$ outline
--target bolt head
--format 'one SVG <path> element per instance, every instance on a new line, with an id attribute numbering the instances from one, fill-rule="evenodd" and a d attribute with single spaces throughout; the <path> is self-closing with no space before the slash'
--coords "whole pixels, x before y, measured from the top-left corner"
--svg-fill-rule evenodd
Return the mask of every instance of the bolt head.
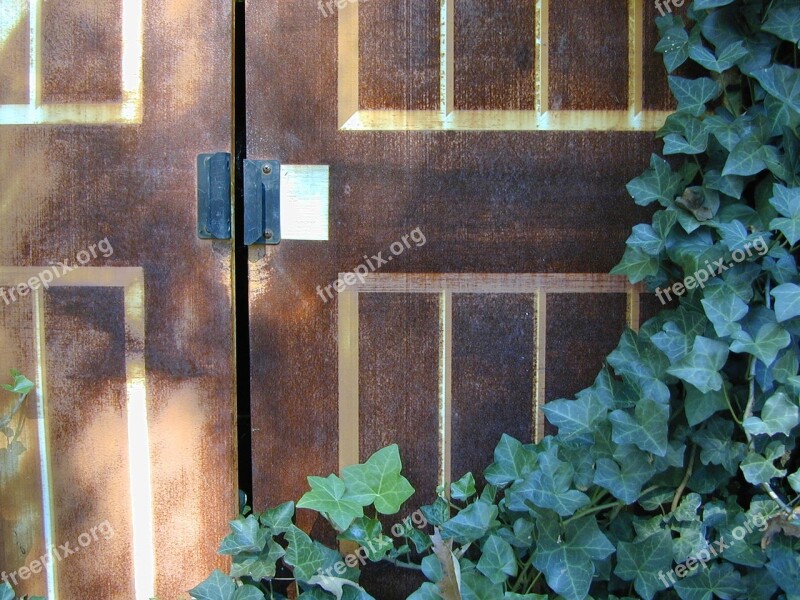
<path id="1" fill-rule="evenodd" d="M 268 175 L 272 173 L 272 167 L 269 165 L 267 164 L 263 166 L 262 169 L 263 174 Z"/>

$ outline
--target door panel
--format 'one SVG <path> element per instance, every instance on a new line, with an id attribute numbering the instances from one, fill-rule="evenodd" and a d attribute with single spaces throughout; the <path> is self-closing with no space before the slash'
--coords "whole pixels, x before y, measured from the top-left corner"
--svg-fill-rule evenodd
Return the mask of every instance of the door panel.
<path id="1" fill-rule="evenodd" d="M 607 273 L 620 257 L 631 226 L 648 214 L 632 205 L 624 184 L 646 165 L 655 146 L 652 131 L 665 117 L 663 67 L 643 49 L 645 34 L 656 26 L 644 2 L 472 2 L 468 0 L 349 2 L 327 12 L 308 2 L 251 0 L 247 6 L 248 156 L 293 164 L 330 165 L 329 241 L 284 240 L 279 246 L 250 250 L 251 372 L 255 501 L 257 508 L 298 497 L 306 490 L 305 475 L 335 472 L 387 443 L 400 442 L 405 465 L 419 489 L 407 510 L 429 500 L 433 485 L 485 467 L 502 432 L 533 440 L 547 431 L 540 408 L 545 401 L 573 394 L 590 383 L 626 324 L 636 327 L 652 308 L 649 298 Z M 325 287 L 365 264 L 379 252 L 394 259 L 341 292 L 324 293 Z M 392 256 L 391 245 L 418 228 L 427 240 Z M 372 582 L 381 599 L 406 597 Z"/>
<path id="2" fill-rule="evenodd" d="M 196 236 L 195 165 L 197 153 L 230 150 L 231 70 L 231 5 L 210 0 L 151 2 L 136 0 L 89 1 L 13 0 L 0 7 L 0 190 L 3 231 L 0 243 L 0 316 L 5 340 L 0 368 L 19 367 L 37 386 L 26 402 L 22 454 L 0 468 L 0 570 L 17 573 L 17 592 L 66 599 L 85 597 L 120 599 L 178 598 L 223 563 L 210 540 L 219 540 L 236 505 L 230 250 L 227 242 L 200 241 Z M 53 545 L 58 550 L 47 569 L 21 577 Z M 1 413 L 11 398 L 0 398 Z"/>

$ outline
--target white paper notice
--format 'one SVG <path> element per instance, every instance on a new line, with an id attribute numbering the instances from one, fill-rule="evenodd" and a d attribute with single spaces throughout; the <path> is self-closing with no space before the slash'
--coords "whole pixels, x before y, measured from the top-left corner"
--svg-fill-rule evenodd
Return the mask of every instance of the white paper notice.
<path id="1" fill-rule="evenodd" d="M 289 240 L 329 240 L 329 165 L 281 165 L 280 204 L 281 238 Z"/>

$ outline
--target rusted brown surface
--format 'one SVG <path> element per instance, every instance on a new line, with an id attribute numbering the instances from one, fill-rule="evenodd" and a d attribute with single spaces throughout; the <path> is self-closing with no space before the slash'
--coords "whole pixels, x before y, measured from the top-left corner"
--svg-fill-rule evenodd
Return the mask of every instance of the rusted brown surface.
<path id="1" fill-rule="evenodd" d="M 478 110 L 496 109 L 515 110 L 533 110 L 535 85 L 534 76 L 535 45 L 534 16 L 535 4 L 524 0 L 507 1 L 457 0 L 453 3 L 455 7 L 455 109 Z"/>
<path id="2" fill-rule="evenodd" d="M 49 429 L 55 498 L 53 514 L 56 542 L 76 544 L 76 537 L 107 519 L 116 533 L 61 561 L 58 584 L 63 598 L 89 597 L 130 600 L 141 557 L 132 557 L 131 502 L 146 489 L 130 483 L 127 404 L 131 401 L 121 348 L 144 353 L 153 514 L 153 547 L 149 551 L 155 565 L 155 593 L 164 598 L 181 597 L 223 561 L 216 554 L 217 544 L 235 510 L 236 484 L 230 298 L 229 244 L 197 240 L 194 161 L 197 153 L 230 149 L 230 5 L 209 0 L 144 2 L 143 122 L 124 125 L 0 125 L 0 182 L 2 186 L 0 260 L 2 266 L 48 267 L 48 261 L 74 261 L 77 253 L 107 237 L 114 255 L 94 257 L 88 266 L 110 268 L 113 274 L 93 288 L 54 287 L 44 293 Z M 118 94 L 111 74 L 116 64 L 112 55 L 99 70 L 93 66 L 97 56 L 119 47 L 119 4 L 82 0 L 42 11 L 47 41 L 42 47 L 45 101 L 60 103 L 105 100 Z M 140 267 L 143 271 L 145 341 L 140 345 L 125 312 L 113 268 Z M 27 346 L 29 333 L 23 329 L 6 339 L 6 345 Z M 9 572 L 33 559 L 33 553 L 0 567 Z M 4 514 L 0 539 L 6 539 L 6 526 L 13 516 Z M 0 489 L 0 506 L 6 507 L 7 488 Z M 7 66 L 0 62 L 0 82 L 5 81 Z M 31 465 L 29 475 L 39 479 L 38 465 Z"/>
<path id="3" fill-rule="evenodd" d="M 535 343 L 534 336 L 534 297 L 520 295 L 453 295 L 453 455 L 452 478 L 457 479 L 470 470 L 479 476 L 492 460 L 493 451 L 501 435 L 506 433 L 524 441 L 532 440 L 534 409 L 533 376 Z"/>
<path id="4" fill-rule="evenodd" d="M 14 28 L 4 43 L 0 45 L 0 62 L 3 66 L 2 71 L 2 80 L 0 80 L 0 103 L 14 104 L 27 102 L 29 80 L 28 71 L 30 43 L 28 33 L 29 15 L 27 10 L 27 0 L 4 0 L 4 9 L 10 14 L 15 14 L 21 24 Z"/>
<path id="5" fill-rule="evenodd" d="M 278 247 L 251 251 L 251 338 L 255 504 L 257 508 L 300 497 L 307 488 L 306 474 L 325 475 L 338 470 L 337 300 L 323 302 L 315 291 L 357 266 L 418 226 L 425 233 L 427 244 L 409 250 L 381 269 L 386 273 L 561 273 L 606 272 L 620 259 L 631 226 L 645 217 L 647 211 L 634 207 L 623 186 L 643 169 L 656 146 L 651 133 L 338 131 L 337 126 L 337 16 L 323 17 L 313 2 L 250 0 L 247 9 L 248 109 L 248 156 L 278 159 L 288 164 L 330 164 L 330 241 L 324 242 L 283 241 Z M 506 339 L 521 348 L 534 327 L 516 300 L 501 300 L 498 308 L 511 301 L 511 322 L 476 308 L 454 313 L 454 337 L 470 331 L 496 336 L 464 349 L 458 385 L 462 386 L 458 431 L 468 436 L 481 427 L 480 443 L 460 442 L 452 464 L 476 469 L 491 460 L 490 449 L 508 423 L 530 431 L 530 409 L 522 416 L 523 390 L 530 389 L 530 346 L 515 357 L 509 348 L 495 374 L 482 372 L 490 360 L 482 354 L 496 351 Z M 370 319 L 371 357 L 380 350 L 379 340 L 387 340 L 400 360 L 379 377 L 390 383 L 381 391 L 374 373 L 361 374 L 370 385 L 369 404 L 382 407 L 364 421 L 374 430 L 376 415 L 427 414 L 430 392 L 414 399 L 405 389 L 432 390 L 428 352 L 402 354 L 397 350 L 417 343 L 419 326 L 425 322 L 430 344 L 440 333 L 429 309 L 418 308 L 421 320 L 389 312 L 386 321 Z M 584 35 L 591 47 L 626 48 L 613 71 L 627 60 L 627 14 L 619 14 L 625 3 L 604 4 L 606 26 L 587 28 L 580 3 L 563 2 L 559 7 L 558 30 L 569 39 Z M 623 106 L 627 101 L 625 84 L 601 70 L 593 56 L 586 56 L 588 67 L 572 71 L 569 85 L 604 109 L 621 89 Z M 407 56 L 428 56 L 430 43 L 413 21 L 393 24 L 413 46 L 400 49 L 408 54 L 389 58 L 361 56 L 362 61 L 378 60 L 377 72 L 393 72 L 398 63 L 413 67 Z M 477 380 L 488 394 L 494 382 L 514 398 L 488 415 L 486 402 L 472 404 L 466 392 Z M 362 79 L 362 95 L 372 107 L 398 105 L 396 84 L 364 91 L 363 86 L 381 79 Z M 547 331 L 548 351 L 562 356 L 565 365 L 587 360 L 555 331 Z M 416 433 L 426 446 L 439 425 L 432 414 Z M 520 11 L 506 27 L 518 32 L 531 30 L 528 11 Z M 402 14 L 407 3 L 389 2 L 389 8 L 368 7 L 365 1 L 358 10 Z M 431 464 L 415 464 L 417 450 L 401 447 L 413 472 L 425 473 Z M 508 90 L 487 93 L 487 106 L 504 106 Z M 404 81 L 428 81 L 426 62 Z M 612 347 L 620 330 L 603 326 Z M 406 597 L 398 590 L 386 591 L 381 600 Z M 363 30 L 360 35 L 379 39 L 380 30 Z M 485 299 L 473 301 L 491 311 L 493 305 Z M 498 53 L 507 51 L 499 38 Z M 472 82 L 493 89 L 488 81 Z M 389 435 L 374 439 L 391 442 Z"/>
<path id="6" fill-rule="evenodd" d="M 359 5 L 360 13 L 360 74 L 361 108 L 384 108 L 424 110 L 435 110 L 439 105 L 439 2 L 388 2 L 366 0 Z M 334 21 L 335 16 L 329 16 L 327 20 Z"/>
<path id="7" fill-rule="evenodd" d="M 550 72 L 550 107 L 555 110 L 571 110 L 626 109 L 628 105 L 628 0 L 593 0 L 583 2 L 553 1 L 551 5 L 549 50 Z"/>
<path id="8" fill-rule="evenodd" d="M 97 102 L 120 100 L 122 93 L 119 74 L 121 67 L 122 41 L 122 22 L 120 18 L 123 0 L 113 0 L 90 4 L 83 2 L 53 2 L 48 0 L 42 4 L 42 98 L 44 102 L 58 103 L 84 101 Z"/>
<path id="9" fill-rule="evenodd" d="M 435 500 L 435 490 L 439 475 L 438 454 L 438 430 L 429 426 L 437 421 L 439 402 L 439 303 L 437 295 L 409 295 L 361 294 L 360 299 L 360 370 L 360 439 L 361 461 L 365 461 L 371 454 L 395 442 L 401 447 L 407 477 L 415 482 L 415 487 L 419 490 L 408 507 L 410 511 Z"/>

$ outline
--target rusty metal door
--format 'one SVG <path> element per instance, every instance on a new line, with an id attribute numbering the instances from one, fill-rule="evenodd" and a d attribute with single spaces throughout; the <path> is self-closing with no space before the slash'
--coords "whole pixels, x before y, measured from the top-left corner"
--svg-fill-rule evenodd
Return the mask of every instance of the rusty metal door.
<path id="1" fill-rule="evenodd" d="M 0 432 L 0 575 L 21 593 L 46 595 L 51 600 L 177 598 L 221 563 L 215 546 L 236 506 L 230 252 L 229 243 L 201 241 L 196 234 L 194 157 L 201 152 L 229 151 L 231 144 L 231 3 L 212 0 L 68 0 L 1 0 L 0 5 L 0 336 L 0 374 L 15 366 L 36 382 L 36 389 L 22 408 L 20 432 Z M 2 392 L 0 416 L 12 405 L 12 395 Z"/>
<path id="2" fill-rule="evenodd" d="M 332 473 L 390 443 L 399 443 L 409 478 L 419 491 L 411 504 L 431 501 L 436 485 L 487 466 L 502 432 L 529 440 L 544 434 L 541 404 L 589 385 L 626 324 L 637 326 L 649 303 L 620 279 L 604 276 L 621 256 L 631 226 L 646 216 L 628 198 L 624 184 L 644 168 L 655 145 L 653 134 L 670 109 L 664 71 L 655 52 L 655 8 L 642 0 L 247 0 L 247 156 L 316 167 L 312 175 L 330 194 L 307 209 L 328 226 L 324 239 L 298 237 L 250 251 L 251 386 L 255 506 L 298 498 L 306 489 L 305 475 Z M 420 582 L 368 569 L 364 587 L 382 600 L 404 598 Z"/>

